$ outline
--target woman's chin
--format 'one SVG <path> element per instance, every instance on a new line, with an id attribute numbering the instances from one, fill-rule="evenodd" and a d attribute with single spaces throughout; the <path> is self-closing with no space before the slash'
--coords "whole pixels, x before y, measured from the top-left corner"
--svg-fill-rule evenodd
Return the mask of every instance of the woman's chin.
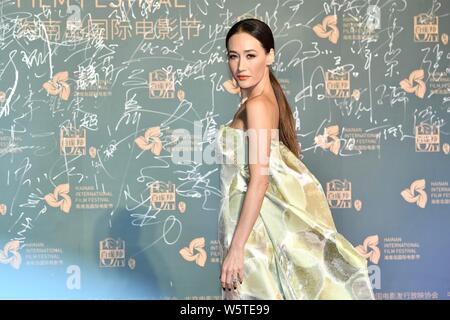
<path id="1" fill-rule="evenodd" d="M 253 86 L 246 84 L 238 84 L 238 86 L 242 89 L 247 89 Z"/>

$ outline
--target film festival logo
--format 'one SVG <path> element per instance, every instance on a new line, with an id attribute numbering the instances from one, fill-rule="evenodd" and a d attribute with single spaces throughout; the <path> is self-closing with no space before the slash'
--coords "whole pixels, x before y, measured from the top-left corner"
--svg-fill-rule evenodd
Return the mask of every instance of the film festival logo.
<path id="1" fill-rule="evenodd" d="M 414 42 L 439 42 L 439 26 L 438 28 L 439 17 L 437 16 L 429 15 L 425 13 L 414 16 Z"/>
<path id="2" fill-rule="evenodd" d="M 62 127 L 60 130 L 60 155 L 71 156 L 86 155 L 86 129 L 79 129 L 70 127 L 68 128 Z"/>
<path id="3" fill-rule="evenodd" d="M 368 259 L 371 263 L 376 264 L 378 264 L 381 256 L 380 250 L 378 247 L 379 239 L 378 235 L 374 235 L 367 237 L 364 241 L 362 245 L 357 245 L 356 249 L 364 258 Z"/>
<path id="4" fill-rule="evenodd" d="M 415 152 L 440 152 L 440 129 L 438 125 L 433 125 L 422 123 L 416 126 L 415 135 Z"/>
<path id="5" fill-rule="evenodd" d="M 125 267 L 125 241 L 120 239 L 116 240 L 112 238 L 107 238 L 99 242 L 100 246 L 99 254 L 100 262 L 100 267 Z"/>
<path id="6" fill-rule="evenodd" d="M 327 98 L 350 98 L 350 71 L 341 70 L 339 69 L 328 71 L 326 73 L 325 85 L 326 95 Z"/>
<path id="7" fill-rule="evenodd" d="M 414 181 L 409 188 L 405 189 L 401 192 L 401 197 L 402 195 L 403 199 L 409 203 L 414 203 L 419 207 L 423 209 L 424 207 L 425 209 L 428 199 L 428 198 L 427 194 L 425 190 L 426 183 L 425 179 L 421 179 Z"/>
<path id="8" fill-rule="evenodd" d="M 187 35 L 187 41 L 200 35 L 201 22 L 192 17 L 184 19 L 177 25 L 177 18 L 160 17 L 154 20 L 147 19 L 149 12 L 159 8 L 162 2 L 172 8 L 186 8 L 185 4 L 181 5 L 175 0 L 156 1 L 152 0 L 85 0 L 91 8 L 87 8 L 87 14 L 83 16 L 84 0 L 75 1 L 81 5 L 76 4 L 73 0 L 16 0 L 19 8 L 27 10 L 34 8 L 42 8 L 47 18 L 52 11 L 60 11 L 59 18 L 67 17 L 67 21 L 64 26 L 64 19 L 52 18 L 38 22 L 33 20 L 24 25 L 20 23 L 29 17 L 18 18 L 18 36 L 26 36 L 31 40 L 38 38 L 46 38 L 56 41 L 63 39 L 64 42 L 78 42 L 84 40 L 94 41 L 102 46 L 104 41 L 113 40 L 129 40 L 130 38 L 142 36 L 145 40 L 164 39 L 172 40 L 176 37 Z M 137 18 L 132 12 L 133 22 L 126 14 L 135 7 L 139 7 L 142 19 Z M 112 11 L 110 15 L 92 16 L 92 12 L 108 9 Z M 64 7 L 68 7 L 65 15 L 61 17 L 61 12 L 64 12 Z M 45 26 L 44 31 L 40 30 L 40 23 Z M 122 15 L 116 14 L 119 9 Z M 95 9 L 91 7 L 95 3 Z M 150 52 L 153 48 L 148 48 Z"/>
<path id="9" fill-rule="evenodd" d="M 160 127 L 153 127 L 149 128 L 145 131 L 144 136 L 140 136 L 135 139 L 135 143 L 138 145 L 141 150 L 145 151 L 149 151 L 155 155 L 160 155 L 161 152 L 163 148 L 162 143 L 160 139 L 160 136 L 161 132 Z"/>
<path id="10" fill-rule="evenodd" d="M 150 199 L 152 208 L 165 211 L 172 210 L 176 210 L 176 185 L 169 182 L 168 184 L 157 181 L 150 185 Z"/>
<path id="11" fill-rule="evenodd" d="M 400 85 L 403 90 L 408 93 L 413 93 L 419 98 L 423 99 L 426 91 L 426 85 L 424 81 L 424 70 L 422 69 L 419 69 L 412 71 L 407 79 L 404 79 L 400 81 Z"/>
<path id="12" fill-rule="evenodd" d="M 170 99 L 174 98 L 175 89 L 174 80 L 174 73 L 164 71 L 159 69 L 149 73 L 149 98 L 154 99 Z"/>
<path id="13" fill-rule="evenodd" d="M 338 125 L 335 125 L 324 128 L 324 134 L 322 135 L 317 135 L 314 139 L 315 144 L 320 147 L 324 150 L 328 150 L 334 154 L 337 155 L 339 154 L 340 146 L 340 140 L 338 136 L 339 134 L 339 127 Z"/>
<path id="14" fill-rule="evenodd" d="M 3 251 L 0 251 L 0 264 L 4 264 L 9 265 L 15 269 L 19 269 L 22 262 L 22 258 L 19 252 L 20 247 L 20 243 L 18 240 L 14 240 L 6 243 L 3 249 Z"/>
<path id="15" fill-rule="evenodd" d="M 327 189 L 327 196 L 328 202 L 331 208 L 352 208 L 352 197 L 351 182 L 347 180 L 340 180 L 336 179 L 326 183 L 328 184 L 326 185 Z"/>
<path id="16" fill-rule="evenodd" d="M 61 184 L 57 186 L 56 186 L 53 192 L 46 195 L 44 197 L 45 200 L 48 205 L 55 208 L 60 208 L 61 211 L 65 213 L 69 213 L 71 208 L 72 202 L 72 200 L 69 194 L 70 190 L 70 185 L 68 184 Z"/>
<path id="17" fill-rule="evenodd" d="M 190 262 L 195 262 L 198 266 L 203 267 L 205 266 L 207 258 L 207 254 L 204 248 L 205 246 L 205 239 L 204 237 L 200 237 L 195 239 L 194 239 L 190 242 L 189 247 L 185 247 L 180 250 L 179 252 L 183 259 Z"/>
<path id="18" fill-rule="evenodd" d="M 314 32 L 318 37 L 328 39 L 331 43 L 336 44 L 337 44 L 339 37 L 339 30 L 337 24 L 337 16 L 335 15 L 329 15 L 324 18 L 321 23 L 314 26 L 313 29 Z"/>
<path id="19" fill-rule="evenodd" d="M 71 90 L 68 82 L 69 78 L 69 74 L 68 71 L 63 71 L 55 74 L 51 80 L 49 80 L 42 85 L 42 87 L 46 90 L 48 94 L 53 96 L 57 96 L 62 100 L 67 101 L 69 98 Z"/>
<path id="20" fill-rule="evenodd" d="M 373 289 L 381 289 L 381 270 L 378 264 L 381 257 L 381 252 L 378 246 L 379 242 L 379 235 L 370 235 L 364 240 L 362 245 L 355 246 L 355 248 L 359 254 L 373 264 L 368 265 L 368 270 L 369 276 Z"/>

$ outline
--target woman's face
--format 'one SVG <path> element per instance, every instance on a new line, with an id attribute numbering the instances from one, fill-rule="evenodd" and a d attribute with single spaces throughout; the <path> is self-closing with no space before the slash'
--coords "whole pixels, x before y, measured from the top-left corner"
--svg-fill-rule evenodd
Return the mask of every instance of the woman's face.
<path id="1" fill-rule="evenodd" d="M 269 63 L 269 56 L 264 49 L 259 41 L 248 33 L 240 32 L 230 37 L 228 44 L 228 64 L 233 77 L 237 82 L 239 86 L 243 89 L 251 88 L 257 85 L 262 79 L 264 75 L 265 69 Z"/>

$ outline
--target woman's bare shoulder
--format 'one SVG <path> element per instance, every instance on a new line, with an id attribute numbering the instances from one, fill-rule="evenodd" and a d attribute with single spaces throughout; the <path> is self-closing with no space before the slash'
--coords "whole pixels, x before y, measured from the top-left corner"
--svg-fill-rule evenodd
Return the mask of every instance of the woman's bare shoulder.
<path id="1" fill-rule="evenodd" d="M 253 119 L 261 120 L 265 119 L 269 120 L 270 119 L 278 119 L 278 107 L 275 101 L 275 103 L 269 98 L 265 96 L 258 96 L 246 101 L 246 109 L 245 107 L 247 118 L 248 120 Z M 275 121 L 276 123 L 279 121 Z"/>

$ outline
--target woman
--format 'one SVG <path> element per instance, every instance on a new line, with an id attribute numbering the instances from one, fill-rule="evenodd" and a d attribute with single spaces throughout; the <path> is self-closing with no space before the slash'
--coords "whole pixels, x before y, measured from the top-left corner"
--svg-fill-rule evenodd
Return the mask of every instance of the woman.
<path id="1" fill-rule="evenodd" d="M 224 299 L 374 299 L 368 275 L 367 262 L 343 236 L 337 233 L 328 204 L 321 185 L 299 159 L 300 150 L 296 138 L 293 115 L 281 87 L 269 68 L 274 60 L 274 39 L 270 28 L 264 23 L 256 19 L 244 19 L 232 26 L 226 37 L 229 68 L 240 89 L 242 99 L 241 104 L 230 126 L 222 126 L 219 131 L 218 142 L 219 153 L 222 157 L 221 179 L 223 198 L 219 219 L 219 239 L 222 265 L 220 278 Z"/>

